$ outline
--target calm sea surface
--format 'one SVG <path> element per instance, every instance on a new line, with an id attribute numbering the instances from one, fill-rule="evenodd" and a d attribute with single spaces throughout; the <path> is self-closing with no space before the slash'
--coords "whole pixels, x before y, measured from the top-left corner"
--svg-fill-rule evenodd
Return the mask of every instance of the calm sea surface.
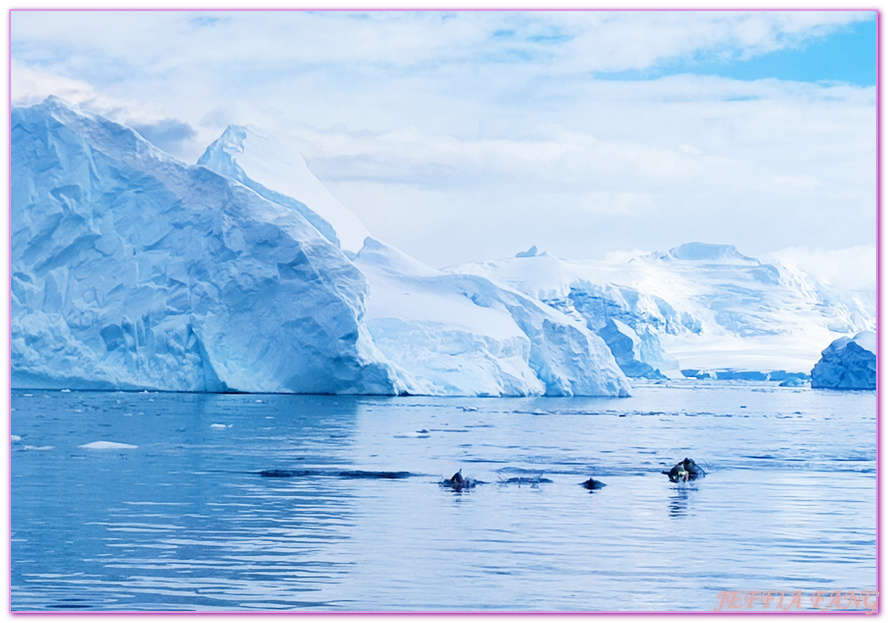
<path id="1" fill-rule="evenodd" d="M 719 607 L 722 591 L 783 591 L 803 591 L 805 608 L 813 591 L 871 591 L 876 589 L 876 393 L 846 393 L 749 385 L 675 383 L 637 387 L 631 399 L 534 399 L 310 397 L 298 396 L 31 391 L 13 391 L 11 481 L 11 577 L 13 610 L 473 610 L 711 610 Z M 673 485 L 659 472 L 687 455 L 709 471 L 704 480 Z M 457 493 L 437 484 L 458 470 L 486 483 Z M 579 485 L 590 476 L 606 482 L 604 490 L 588 491 Z M 502 483 L 516 477 L 549 479 L 536 485 Z M 101 441 L 134 446 L 95 449 L 82 446 Z M 291 477 L 261 476 L 272 469 Z"/>

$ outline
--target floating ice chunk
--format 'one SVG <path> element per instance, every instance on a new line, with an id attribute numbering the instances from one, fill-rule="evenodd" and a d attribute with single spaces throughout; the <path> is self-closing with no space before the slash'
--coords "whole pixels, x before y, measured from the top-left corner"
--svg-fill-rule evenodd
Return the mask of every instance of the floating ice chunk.
<path id="1" fill-rule="evenodd" d="M 46 451 L 51 450 L 55 447 L 49 445 L 41 446 L 26 445 L 22 448 L 25 450 L 42 451 Z"/>
<path id="2" fill-rule="evenodd" d="M 228 428 L 231 428 L 232 425 L 227 425 L 219 423 L 214 423 L 209 427 L 215 430 L 224 430 Z"/>
<path id="3" fill-rule="evenodd" d="M 822 356 L 811 372 L 812 388 L 848 390 L 861 389 L 876 389 L 877 371 L 876 360 L 877 342 L 875 332 L 860 332 L 852 338 L 844 337 L 835 340 L 822 352 Z"/>
<path id="4" fill-rule="evenodd" d="M 21 437 L 18 435 L 11 435 L 11 441 L 14 442 L 19 442 L 21 441 Z"/>
<path id="5" fill-rule="evenodd" d="M 80 445 L 80 448 L 92 450 L 112 450 L 135 449 L 139 446 L 124 443 L 101 440 Z"/>

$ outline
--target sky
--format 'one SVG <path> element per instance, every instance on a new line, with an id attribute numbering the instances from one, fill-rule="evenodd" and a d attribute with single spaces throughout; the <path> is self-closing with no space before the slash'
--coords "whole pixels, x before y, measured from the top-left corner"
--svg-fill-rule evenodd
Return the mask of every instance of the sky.
<path id="1" fill-rule="evenodd" d="M 876 26 L 875 11 L 405 11 L 176 12 L 175 11 L 12 11 L 12 98 L 15 105 L 35 103 L 53 94 L 133 127 L 158 146 L 192 164 L 228 124 L 252 124 L 289 138 L 313 171 L 377 236 L 435 267 L 513 255 L 534 245 L 562 258 L 595 259 L 664 250 L 689 241 L 734 244 L 743 254 L 795 264 L 836 285 L 857 288 L 875 286 L 876 238 Z"/>

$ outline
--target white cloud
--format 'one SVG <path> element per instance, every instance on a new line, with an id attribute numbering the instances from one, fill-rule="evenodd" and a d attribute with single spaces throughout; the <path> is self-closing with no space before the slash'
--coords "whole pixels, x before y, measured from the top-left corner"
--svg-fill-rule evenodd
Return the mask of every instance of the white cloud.
<path id="1" fill-rule="evenodd" d="M 182 132 L 178 155 L 193 162 L 228 123 L 248 123 L 295 135 L 294 143 L 323 181 L 364 219 L 372 232 L 437 266 L 514 252 L 535 244 L 563 257 L 597 257 L 622 248 L 666 249 L 689 240 L 733 242 L 745 253 L 758 254 L 786 247 L 846 248 L 867 243 L 875 223 L 875 89 L 762 80 L 751 82 L 687 75 L 633 82 L 596 80 L 587 72 L 640 68 L 696 55 L 752 56 L 799 43 L 844 27 L 862 13 L 822 12 L 652 12 L 624 13 L 576 12 L 465 12 L 446 19 L 439 13 L 375 13 L 365 17 L 339 13 L 13 12 L 13 97 L 17 103 L 56 93 L 129 125 L 154 126 L 175 119 L 196 132 Z"/>
<path id="2" fill-rule="evenodd" d="M 772 252 L 765 257 L 769 261 L 778 261 L 798 268 L 816 277 L 821 282 L 843 288 L 875 291 L 876 286 L 877 252 L 875 243 L 839 249 L 800 247 L 792 247 Z"/>

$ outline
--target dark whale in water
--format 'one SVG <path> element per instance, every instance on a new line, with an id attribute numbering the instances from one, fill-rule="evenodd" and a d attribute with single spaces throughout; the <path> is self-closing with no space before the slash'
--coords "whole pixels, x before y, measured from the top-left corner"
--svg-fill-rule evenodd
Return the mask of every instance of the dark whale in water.
<path id="1" fill-rule="evenodd" d="M 590 478 L 587 480 L 580 484 L 585 488 L 589 490 L 597 490 L 602 488 L 606 486 L 606 483 Z"/>
<path id="2" fill-rule="evenodd" d="M 685 458 L 669 470 L 664 470 L 660 473 L 666 474 L 671 482 L 684 482 L 705 476 L 705 471 L 695 463 L 693 459 Z"/>
<path id="3" fill-rule="evenodd" d="M 449 479 L 446 479 L 439 482 L 440 486 L 447 487 L 459 492 L 465 489 L 473 488 L 480 482 L 470 478 L 463 477 L 460 470 Z"/>

